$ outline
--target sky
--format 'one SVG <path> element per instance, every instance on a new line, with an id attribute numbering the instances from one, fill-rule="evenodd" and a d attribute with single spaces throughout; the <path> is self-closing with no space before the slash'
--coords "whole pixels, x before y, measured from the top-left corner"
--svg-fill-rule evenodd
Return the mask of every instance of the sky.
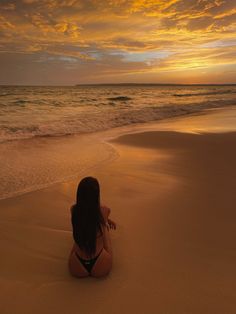
<path id="1" fill-rule="evenodd" d="M 236 2 L 231 0 L 131 0 L 10 0 L 0 0 L 0 85 L 64 85 L 106 83 L 176 83 L 186 84 L 236 83 Z"/>

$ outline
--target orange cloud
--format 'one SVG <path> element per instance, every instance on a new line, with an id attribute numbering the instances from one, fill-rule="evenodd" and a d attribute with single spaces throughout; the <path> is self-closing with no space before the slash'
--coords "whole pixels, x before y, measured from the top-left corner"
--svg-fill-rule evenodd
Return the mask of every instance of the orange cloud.
<path id="1" fill-rule="evenodd" d="M 228 0 L 201 0 L 197 1 L 181 0 L 92 0 L 88 1 L 80 0 L 17 0 L 8 1 L 2 0 L 0 11 L 0 54 L 9 53 L 32 54 L 34 60 L 44 60 L 50 64 L 55 56 L 65 56 L 63 62 L 72 58 L 78 59 L 81 68 L 81 62 L 90 71 L 96 68 L 101 75 L 116 74 L 129 76 L 135 73 L 159 73 L 203 69 L 211 71 L 214 67 L 231 65 L 236 66 L 235 54 L 236 50 L 235 42 L 236 20 L 236 10 L 234 1 Z M 223 47 L 227 45 L 227 52 Z M 53 57 L 48 58 L 44 55 Z"/>

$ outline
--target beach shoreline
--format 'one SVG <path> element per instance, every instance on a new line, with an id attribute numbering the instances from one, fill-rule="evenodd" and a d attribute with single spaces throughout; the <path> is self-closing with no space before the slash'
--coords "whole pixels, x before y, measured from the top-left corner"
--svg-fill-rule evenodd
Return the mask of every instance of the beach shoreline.
<path id="1" fill-rule="evenodd" d="M 132 125 L 119 127 L 99 132 L 53 137 L 38 137 L 8 142 L 0 144 L 0 162 L 3 166 L 0 172 L 2 183 L 0 187 L 0 199 L 11 198 L 26 193 L 43 189 L 64 182 L 69 182 L 81 176 L 90 170 L 98 168 L 104 163 L 108 163 L 119 156 L 115 147 L 112 147 L 111 140 L 126 134 L 131 134 L 149 131 L 174 131 L 184 133 L 198 134 L 207 133 L 226 133 L 236 131 L 236 106 L 229 107 L 231 108 L 211 109 L 205 110 L 199 113 L 185 115 L 147 123 L 136 123 Z"/>
<path id="2" fill-rule="evenodd" d="M 220 314 L 224 313 L 231 314 L 236 312 L 235 293 L 236 289 L 235 222 L 236 215 L 234 210 L 236 179 L 235 161 L 236 157 L 236 133 L 209 133 L 197 134 L 171 131 L 167 129 L 160 131 L 142 130 L 113 139 L 109 143 L 117 152 L 117 158 L 84 172 L 83 176 L 92 175 L 100 179 L 102 202 L 112 208 L 112 217 L 117 223 L 117 230 L 111 233 L 114 255 L 114 263 L 112 271 L 108 277 L 98 280 L 92 278 L 81 280 L 72 278 L 67 269 L 67 261 L 72 243 L 69 208 L 73 204 L 78 179 L 56 184 L 47 188 L 0 201 L 1 240 L 0 283 L 2 292 L 0 298 L 0 312 L 6 314 L 19 313 L 74 313 L 77 308 L 82 313 L 162 313 L 177 314 L 181 313 L 196 314 L 204 313 Z"/>

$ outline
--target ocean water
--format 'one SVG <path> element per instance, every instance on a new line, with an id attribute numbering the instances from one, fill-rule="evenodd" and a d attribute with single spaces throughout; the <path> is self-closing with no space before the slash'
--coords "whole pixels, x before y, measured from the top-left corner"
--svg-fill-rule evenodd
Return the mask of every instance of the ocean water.
<path id="1" fill-rule="evenodd" d="M 72 134 L 79 134 L 99 131 L 121 126 L 164 119 L 176 116 L 189 114 L 212 108 L 222 108 L 236 103 L 236 86 L 159 86 L 137 85 L 135 86 L 85 86 L 63 87 L 0 87 L 0 142 L 43 136 L 60 136 Z"/>
<path id="2" fill-rule="evenodd" d="M 156 121 L 164 122 L 168 118 L 183 116 L 190 116 L 194 113 L 203 113 L 211 109 L 220 109 L 236 108 L 236 86 L 187 86 L 123 85 L 111 86 L 98 86 L 50 87 L 26 87 L 22 86 L 10 87 L 0 86 L 0 175 L 1 179 L 0 192 L 0 199 L 9 197 L 48 186 L 56 182 L 60 182 L 90 173 L 95 166 L 118 157 L 112 146 L 102 141 L 97 137 L 98 131 L 108 130 L 108 133 L 118 127 L 131 127 L 137 123 Z M 221 114 L 218 114 L 215 127 L 217 131 Z M 229 121 L 231 111 L 227 112 L 227 121 Z M 195 125 L 197 130 L 200 125 Z M 205 126 L 209 122 L 205 120 Z"/>

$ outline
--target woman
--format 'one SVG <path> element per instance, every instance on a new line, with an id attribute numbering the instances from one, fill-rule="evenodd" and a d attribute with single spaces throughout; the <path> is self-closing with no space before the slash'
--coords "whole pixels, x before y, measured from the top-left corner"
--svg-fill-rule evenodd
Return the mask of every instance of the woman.
<path id="1" fill-rule="evenodd" d="M 81 180 L 78 186 L 76 204 L 71 207 L 71 213 L 74 243 L 69 259 L 69 269 L 72 275 L 78 277 L 85 277 L 89 276 L 100 277 L 109 273 L 112 266 L 112 254 L 111 243 L 109 235 L 109 229 L 116 229 L 116 224 L 112 220 L 108 218 L 111 210 L 105 206 L 100 206 L 100 190 L 98 180 L 92 177 L 86 177 Z"/>

